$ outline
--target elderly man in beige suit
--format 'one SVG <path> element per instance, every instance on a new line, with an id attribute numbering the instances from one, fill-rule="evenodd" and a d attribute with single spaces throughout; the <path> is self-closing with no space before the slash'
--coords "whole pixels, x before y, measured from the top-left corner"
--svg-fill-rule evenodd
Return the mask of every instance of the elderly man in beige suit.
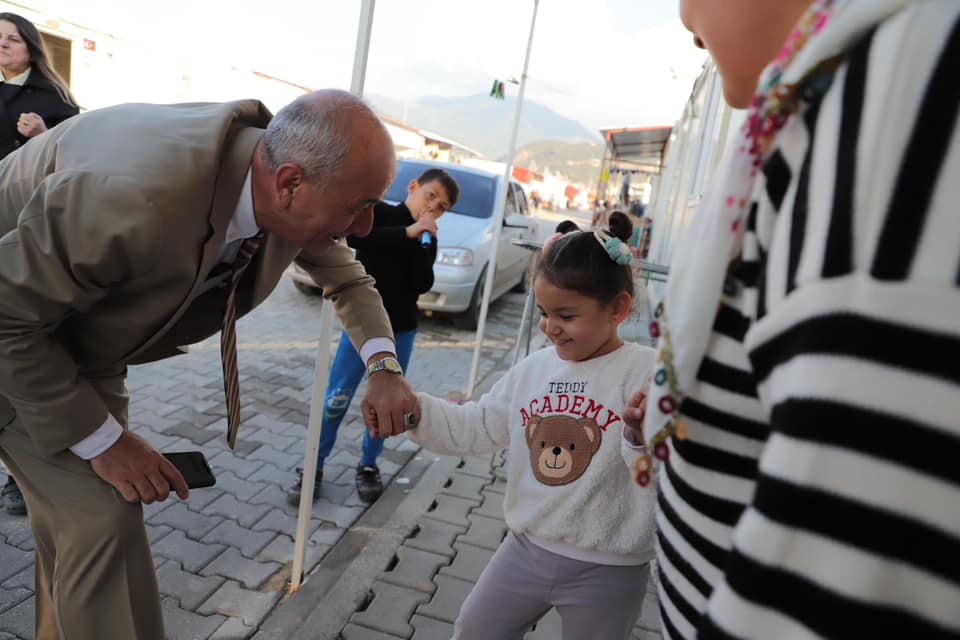
<path id="1" fill-rule="evenodd" d="M 392 331 L 373 283 L 340 240 L 349 234 L 365 235 L 371 229 L 373 205 L 383 196 L 395 173 L 392 141 L 369 107 L 346 92 L 322 90 L 302 97 L 272 117 L 258 101 L 178 105 L 123 105 L 87 113 L 60 125 L 0 162 L 0 455 L 23 487 L 36 540 L 37 639 L 136 640 L 164 638 L 158 590 L 140 504 L 167 499 L 171 489 L 186 499 L 184 478 L 149 443 L 127 431 L 126 365 L 166 358 L 221 330 L 228 296 L 240 316 L 264 301 L 292 260 L 308 270 L 334 305 L 351 339 L 373 369 L 363 411 L 385 436 L 399 430 L 403 415 L 416 409 L 416 398 L 393 364 Z M 246 239 L 253 257 L 245 268 L 235 268 Z"/>

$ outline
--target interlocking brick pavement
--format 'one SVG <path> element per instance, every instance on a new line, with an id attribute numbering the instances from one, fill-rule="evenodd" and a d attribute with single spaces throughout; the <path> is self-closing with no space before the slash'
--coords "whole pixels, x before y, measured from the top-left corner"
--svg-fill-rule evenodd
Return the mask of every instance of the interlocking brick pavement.
<path id="1" fill-rule="evenodd" d="M 187 502 L 175 498 L 145 508 L 145 518 L 164 597 L 163 610 L 171 640 L 251 637 L 284 595 L 290 571 L 297 511 L 286 503 L 286 487 L 293 482 L 293 468 L 303 465 L 304 443 L 314 371 L 320 300 L 300 293 L 285 279 L 262 307 L 240 321 L 238 329 L 242 418 L 237 451 L 230 451 L 225 444 L 225 412 L 217 336 L 191 348 L 187 355 L 129 369 L 130 427 L 162 451 L 199 450 L 205 454 L 219 481 L 214 488 L 193 490 Z M 368 507 L 357 498 L 353 480 L 364 430 L 357 411 L 364 389 L 362 385 L 342 426 L 339 441 L 325 467 L 325 479 L 314 512 L 305 568 L 309 574 Z M 23 640 L 33 637 L 33 540 L 26 520 L 0 512 L 0 636 Z M 423 318 L 408 376 L 413 386 L 441 395 L 466 387 L 473 335 L 456 329 L 444 318 Z M 480 376 L 508 367 L 523 302 L 521 294 L 509 294 L 492 305 Z M 420 449 L 402 437 L 389 440 L 381 463 L 382 478 L 389 484 Z M 415 571 L 398 562 L 397 581 L 426 580 L 430 590 L 433 567 L 450 561 L 443 551 L 410 546 L 406 558 L 438 558 Z M 464 481 L 450 485 L 453 493 L 477 483 Z M 468 523 L 462 508 L 460 521 L 462 532 Z M 383 581 L 381 588 L 401 588 Z M 0 468 L 0 484 L 7 479 Z"/>
<path id="2" fill-rule="evenodd" d="M 435 519 L 436 510 L 425 513 L 411 536 L 404 540 L 397 554 L 398 559 L 416 549 L 436 550 L 432 557 L 434 567 L 431 590 L 422 585 L 424 572 L 430 567 L 424 562 L 417 562 L 416 581 L 411 585 L 390 576 L 400 569 L 400 563 L 388 566 L 375 584 L 375 596 L 369 607 L 350 616 L 341 633 L 342 638 L 437 640 L 450 638 L 459 610 L 505 533 L 502 511 L 503 456 L 495 455 L 463 459 L 459 465 L 451 465 L 455 470 L 438 496 L 438 501 L 451 487 L 460 486 L 459 493 L 466 494 L 465 483 L 456 484 L 465 469 L 476 478 L 486 469 L 486 483 L 470 485 L 475 489 L 473 495 L 463 495 L 461 505 L 472 504 L 465 514 L 469 526 L 465 530 Z M 632 633 L 633 640 L 660 640 L 658 602 L 652 580 L 647 586 L 641 616 Z M 562 636 L 560 616 L 552 609 L 525 636 L 525 640 L 552 640 Z M 411 603 L 419 602 L 426 591 L 430 598 L 411 609 Z M 452 548 L 454 556 L 451 561 L 441 553 Z M 383 587 L 382 582 L 389 582 L 389 590 Z M 383 600 L 388 595 L 392 602 Z"/>
<path id="3" fill-rule="evenodd" d="M 162 451 L 203 451 L 219 480 L 215 488 L 194 490 L 186 503 L 175 498 L 144 510 L 157 568 L 168 637 L 172 640 L 252 638 L 286 595 L 297 511 L 286 503 L 286 489 L 293 479 L 293 468 L 303 465 L 304 443 L 314 371 L 320 300 L 301 294 L 285 279 L 264 305 L 238 324 L 242 419 L 237 451 L 230 451 L 225 444 L 225 413 L 217 337 L 191 347 L 190 354 L 129 370 L 130 427 Z M 364 587 L 372 594 L 342 627 L 341 639 L 448 638 L 461 603 L 502 535 L 503 456 L 467 458 L 452 466 L 448 484 L 437 492 L 434 507 L 424 515 L 384 570 L 394 574 Z M 357 411 L 364 389 L 362 385 L 341 428 L 339 442 L 326 462 L 320 499 L 313 509 L 305 570 L 308 574 L 322 564 L 368 507 L 357 498 L 353 480 L 364 430 Z M 26 520 L 0 512 L 0 640 L 26 640 L 34 636 L 33 541 Z M 422 318 L 408 378 L 414 387 L 441 396 L 466 388 L 474 335 L 453 328 L 447 319 Z M 498 373 L 509 368 L 525 297 L 513 292 L 492 305 L 480 369 L 480 389 L 489 388 Z M 380 467 L 385 483 L 407 482 L 402 469 L 423 453 L 404 437 L 388 439 Z M 656 598 L 649 593 L 635 639 L 657 639 Z M 534 633 L 543 633 L 552 623 L 546 618 Z M 0 484 L 7 479 L 0 467 Z"/>

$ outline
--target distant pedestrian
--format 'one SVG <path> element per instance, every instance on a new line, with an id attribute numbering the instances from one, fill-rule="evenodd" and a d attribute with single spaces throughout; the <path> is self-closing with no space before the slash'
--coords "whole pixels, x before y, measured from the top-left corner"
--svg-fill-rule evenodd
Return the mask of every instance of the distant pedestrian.
<path id="1" fill-rule="evenodd" d="M 630 251 L 622 240 L 632 233 L 627 216 L 611 216 L 611 229 L 571 233 L 549 240 L 535 272 L 534 285 L 541 315 L 540 328 L 554 345 L 536 352 L 509 371 L 479 401 L 457 405 L 421 393 L 419 424 L 407 435 L 434 452 L 458 455 L 486 453 L 506 448 L 509 453 L 504 511 L 509 532 L 466 600 L 455 623 L 454 638 L 461 640 L 519 639 L 545 613 L 555 606 L 563 620 L 563 638 L 627 639 L 641 611 L 654 545 L 654 494 L 633 483 L 634 464 L 644 453 L 639 419 L 628 423 L 621 417 L 624 405 L 639 402 L 634 383 L 649 376 L 655 361 L 652 348 L 622 342 L 616 328 L 630 313 L 633 291 Z"/>

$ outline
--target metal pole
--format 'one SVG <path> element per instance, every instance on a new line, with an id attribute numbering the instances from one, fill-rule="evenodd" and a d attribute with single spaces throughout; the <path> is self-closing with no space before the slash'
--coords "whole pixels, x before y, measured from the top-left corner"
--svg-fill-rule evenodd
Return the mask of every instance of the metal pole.
<path id="1" fill-rule="evenodd" d="M 375 7 L 375 0 L 362 0 L 356 44 L 354 65 L 351 83 L 351 92 L 360 97 L 364 95 L 365 76 Z"/>
<path id="2" fill-rule="evenodd" d="M 539 0 L 534 0 L 534 4 L 523 70 L 521 78 L 503 181 L 503 193 L 498 197 L 493 238 L 493 249 L 487 271 L 476 337 L 472 363 L 466 393 L 466 400 L 471 398 L 476 385 L 486 320 L 496 269 L 497 256 L 503 223 L 505 201 L 509 188 L 524 96 L 538 8 Z"/>
<path id="3" fill-rule="evenodd" d="M 325 299 L 321 305 L 320 328 L 314 380 L 312 388 L 303 470 L 301 493 L 296 533 L 292 572 L 289 593 L 295 593 L 301 585 L 305 555 L 305 547 L 309 532 L 312 511 L 314 483 L 316 476 L 316 466 L 325 400 L 326 389 L 329 377 L 330 348 L 334 318 L 333 305 Z M 373 19 L 375 0 L 363 0 L 360 14 L 351 87 L 351 92 L 359 97 L 363 95 L 365 76 Z"/>
<path id="4" fill-rule="evenodd" d="M 529 355 L 529 350 L 531 322 L 529 321 L 534 303 L 533 301 L 535 296 L 531 285 L 527 293 L 521 318 L 521 324 L 518 333 L 512 361 L 512 365 L 516 365 L 520 358 L 521 346 L 524 342 L 525 337 L 526 349 L 526 355 Z"/>
<path id="5" fill-rule="evenodd" d="M 329 361 L 333 322 L 333 305 L 328 301 L 324 301 L 321 308 L 318 352 L 312 389 L 308 422 L 308 434 L 306 439 L 300 504 L 299 505 L 292 573 L 289 591 L 293 593 L 299 589 L 302 579 L 306 543 L 309 533 L 312 512 L 314 483 L 316 476 L 316 466 L 325 400 L 325 395 L 329 377 Z"/>

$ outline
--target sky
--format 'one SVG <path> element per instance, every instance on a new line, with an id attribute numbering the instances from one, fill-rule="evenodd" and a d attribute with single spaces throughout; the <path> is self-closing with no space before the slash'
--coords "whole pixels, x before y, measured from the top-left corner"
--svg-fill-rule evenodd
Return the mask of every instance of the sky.
<path id="1" fill-rule="evenodd" d="M 672 123 L 679 117 L 705 55 L 694 47 L 677 14 L 677 0 L 540 0 L 528 75 L 526 96 L 594 129 Z M 304 86 L 350 88 L 361 0 L 164 0 L 49 0 L 43 4 L 64 19 L 158 49 L 180 59 L 202 59 L 272 75 Z M 521 78 L 534 0 L 376 0 L 365 92 L 394 98 L 487 94 L 494 79 Z M 515 95 L 519 87 L 507 84 L 506 91 Z"/>

